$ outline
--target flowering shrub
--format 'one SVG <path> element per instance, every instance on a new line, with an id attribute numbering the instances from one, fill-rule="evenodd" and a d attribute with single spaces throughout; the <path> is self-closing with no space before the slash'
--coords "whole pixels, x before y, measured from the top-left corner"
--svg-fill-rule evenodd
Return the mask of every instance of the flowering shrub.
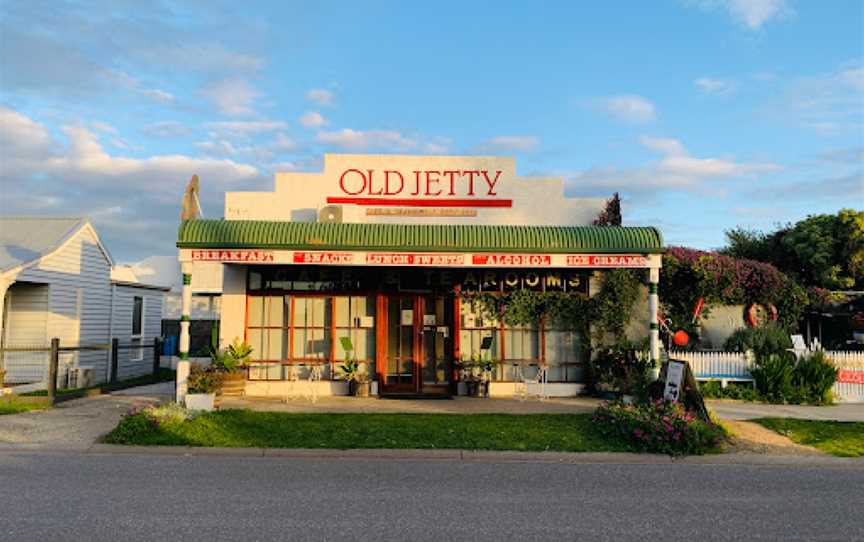
<path id="1" fill-rule="evenodd" d="M 660 287 L 664 301 L 675 324 L 687 329 L 693 305 L 698 298 L 704 297 L 707 304 L 746 304 L 750 303 L 773 304 L 777 307 L 781 325 L 795 325 L 808 301 L 807 292 L 790 278 L 771 264 L 682 247 L 669 247 L 663 259 L 663 270 Z"/>
<path id="2" fill-rule="evenodd" d="M 141 434 L 149 434 L 155 429 L 179 425 L 195 417 L 194 413 L 175 403 L 171 402 L 160 405 L 141 407 L 134 407 L 127 412 L 114 430 L 105 437 L 105 442 L 120 444 L 134 442 Z"/>
<path id="3" fill-rule="evenodd" d="M 654 402 L 635 404 L 625 404 L 618 402 L 605 403 L 597 408 L 592 419 L 598 431 L 607 436 L 620 439 L 639 452 L 662 453 L 672 455 L 703 454 L 718 448 L 725 438 L 725 431 L 718 425 L 701 421 L 691 412 L 687 412 L 681 404 L 660 400 Z"/>

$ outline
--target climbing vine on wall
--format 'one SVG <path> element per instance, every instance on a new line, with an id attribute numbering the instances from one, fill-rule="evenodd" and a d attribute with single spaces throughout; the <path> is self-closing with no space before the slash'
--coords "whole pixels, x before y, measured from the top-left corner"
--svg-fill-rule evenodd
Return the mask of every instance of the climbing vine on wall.
<path id="1" fill-rule="evenodd" d="M 590 346 L 589 340 L 593 338 L 595 342 L 600 344 L 607 335 L 612 335 L 616 341 L 623 339 L 640 293 L 640 286 L 644 280 L 644 273 L 636 270 L 614 269 L 604 273 L 600 291 L 592 297 L 562 292 L 540 292 L 522 289 L 501 294 L 485 292 L 463 292 L 462 296 L 471 303 L 472 310 L 489 319 L 501 319 L 506 325 L 533 325 L 542 320 L 549 326 L 580 331 L 586 346 Z M 588 333 L 589 327 L 594 330 L 593 337 Z"/>

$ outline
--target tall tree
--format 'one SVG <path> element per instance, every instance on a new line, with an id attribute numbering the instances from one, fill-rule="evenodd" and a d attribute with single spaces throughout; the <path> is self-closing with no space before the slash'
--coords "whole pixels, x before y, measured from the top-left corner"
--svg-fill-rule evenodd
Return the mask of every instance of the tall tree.
<path id="1" fill-rule="evenodd" d="M 611 198 L 607 200 L 604 209 L 593 222 L 593 225 L 602 226 L 622 226 L 621 201 L 618 192 L 615 192 Z"/>

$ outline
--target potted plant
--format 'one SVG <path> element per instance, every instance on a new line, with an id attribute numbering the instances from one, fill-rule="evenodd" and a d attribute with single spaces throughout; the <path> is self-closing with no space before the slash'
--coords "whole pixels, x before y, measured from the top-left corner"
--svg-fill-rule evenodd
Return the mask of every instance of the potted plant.
<path id="1" fill-rule="evenodd" d="M 492 379 L 492 372 L 494 368 L 494 362 L 490 359 L 482 360 L 484 359 L 478 359 L 477 364 L 480 370 L 480 377 L 478 385 L 478 397 L 489 398 L 489 386 Z"/>
<path id="2" fill-rule="evenodd" d="M 185 405 L 187 409 L 192 410 L 213 411 L 215 406 L 215 397 L 221 386 L 222 374 L 218 371 L 208 368 L 204 368 L 197 364 L 192 364 L 189 375 L 187 379 L 187 394 L 185 398 Z"/>
<path id="3" fill-rule="evenodd" d="M 367 364 L 359 361 L 353 356 L 353 345 L 349 337 L 341 337 L 340 341 L 345 353 L 345 361 L 339 368 L 339 377 L 348 382 L 348 387 L 349 395 L 357 397 L 368 397 L 370 393 L 371 382 L 370 382 Z"/>
<path id="4" fill-rule="evenodd" d="M 241 395 L 245 392 L 246 376 L 246 367 L 250 360 L 253 349 L 250 345 L 237 337 L 227 348 L 219 350 L 215 341 L 211 346 L 211 367 L 220 373 L 222 379 L 221 394 L 226 395 Z"/>

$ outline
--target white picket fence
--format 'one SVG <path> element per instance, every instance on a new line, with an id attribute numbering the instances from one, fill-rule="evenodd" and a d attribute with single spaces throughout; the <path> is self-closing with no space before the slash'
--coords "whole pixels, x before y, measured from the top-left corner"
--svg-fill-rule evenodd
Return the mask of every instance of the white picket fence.
<path id="1" fill-rule="evenodd" d="M 751 363 L 744 354 L 735 352 L 706 351 L 700 352 L 671 351 L 669 357 L 688 361 L 697 380 L 712 380 L 719 381 L 725 386 L 727 382 L 753 382 L 749 370 Z M 837 401 L 844 402 L 864 402 L 864 352 L 844 351 L 825 351 L 826 356 L 831 360 L 841 373 L 832 390 Z"/>

